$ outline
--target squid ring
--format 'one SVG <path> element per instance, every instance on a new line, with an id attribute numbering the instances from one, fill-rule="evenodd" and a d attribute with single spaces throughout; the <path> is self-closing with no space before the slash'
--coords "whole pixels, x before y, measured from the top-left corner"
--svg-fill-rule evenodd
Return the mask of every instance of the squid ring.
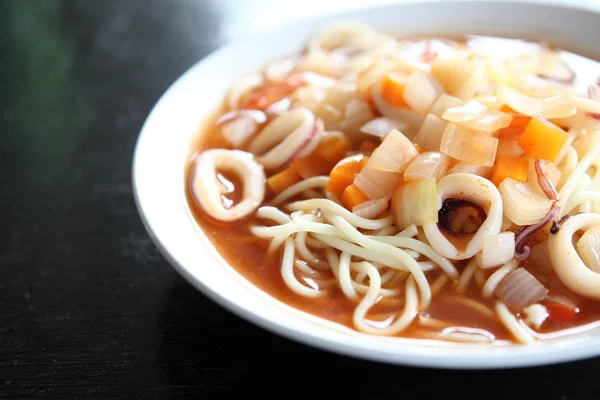
<path id="1" fill-rule="evenodd" d="M 246 217 L 253 213 L 260 205 L 264 199 L 266 178 L 262 166 L 255 161 L 252 154 L 244 151 L 220 149 L 210 149 L 200 154 L 196 159 L 191 178 L 191 193 L 198 204 L 210 217 L 223 222 L 232 222 Z M 223 203 L 221 196 L 227 192 L 227 188 L 219 181 L 217 174 L 219 170 L 226 170 L 234 172 L 243 182 L 243 196 L 241 201 L 227 209 Z"/>
<path id="2" fill-rule="evenodd" d="M 256 159 L 267 169 L 276 169 L 283 165 L 288 163 L 297 158 L 303 157 L 311 153 L 320 141 L 324 127 L 322 120 L 316 118 L 312 112 L 304 108 L 297 108 L 288 111 L 282 114 L 269 123 L 249 145 L 249 150 L 256 155 Z"/>
<path id="3" fill-rule="evenodd" d="M 465 249 L 459 250 L 445 237 L 437 223 L 428 224 L 423 226 L 424 232 L 431 246 L 440 254 L 449 259 L 458 260 L 469 259 L 482 250 L 483 240 L 486 236 L 498 234 L 501 229 L 503 212 L 501 195 L 496 187 L 488 180 L 475 174 L 465 173 L 458 173 L 445 176 L 437 182 L 437 209 L 441 209 L 445 199 L 450 198 L 460 198 L 471 202 L 482 208 L 487 215 L 485 220 L 471 239 Z"/>
<path id="4" fill-rule="evenodd" d="M 574 292 L 591 299 L 600 300 L 600 273 L 594 271 L 585 264 L 572 244 L 572 238 L 574 233 L 580 230 L 587 230 L 596 226 L 600 226 L 600 215 L 592 213 L 584 213 L 570 216 L 566 221 L 562 223 L 557 233 L 550 235 L 548 243 L 549 252 L 553 267 L 562 283 Z"/>

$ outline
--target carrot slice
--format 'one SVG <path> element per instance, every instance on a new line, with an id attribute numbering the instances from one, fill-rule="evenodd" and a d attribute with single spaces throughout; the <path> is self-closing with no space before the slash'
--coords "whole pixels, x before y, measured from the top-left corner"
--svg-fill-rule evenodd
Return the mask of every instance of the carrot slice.
<path id="1" fill-rule="evenodd" d="M 546 307 L 549 314 L 549 318 L 556 321 L 565 322 L 573 322 L 575 315 L 579 312 L 579 308 L 575 306 L 571 306 L 562 302 L 554 301 L 550 298 L 547 298 L 543 303 Z"/>
<path id="2" fill-rule="evenodd" d="M 342 194 L 346 188 L 353 183 L 355 177 L 362 169 L 369 157 L 366 157 L 361 154 L 357 154 L 346 158 L 337 163 L 331 171 L 329 181 L 326 190 L 331 193 Z"/>
<path id="3" fill-rule="evenodd" d="M 352 211 L 353 208 L 369 200 L 353 183 L 345 188 L 341 199 L 343 204 L 348 210 Z"/>
<path id="4" fill-rule="evenodd" d="M 267 179 L 267 184 L 269 188 L 274 194 L 278 194 L 287 188 L 293 185 L 301 180 L 302 178 L 294 168 L 288 168 L 272 176 Z"/>
<path id="5" fill-rule="evenodd" d="M 349 149 L 350 145 L 349 141 L 345 137 L 329 136 L 325 136 L 320 142 L 317 147 L 312 154 L 322 158 L 333 166 L 334 165 L 341 160 Z"/>
<path id="6" fill-rule="evenodd" d="M 401 76 L 391 73 L 387 73 L 383 78 L 381 84 L 381 96 L 384 101 L 390 105 L 394 107 L 407 107 L 403 97 L 404 87 L 404 82 Z"/>
<path id="7" fill-rule="evenodd" d="M 325 175 L 329 175 L 332 168 L 334 164 L 328 162 L 322 158 L 315 154 L 311 154 L 310 156 L 292 161 L 289 166 L 296 171 L 303 179 L 305 179 L 316 176 Z"/>
<path id="8" fill-rule="evenodd" d="M 266 85 L 260 88 L 251 93 L 243 103 L 243 108 L 264 110 L 271 105 L 283 99 L 291 94 L 299 86 L 283 82 Z"/>
<path id="9" fill-rule="evenodd" d="M 557 156 L 568 137 L 566 132 L 554 124 L 545 119 L 535 117 L 531 119 L 522 135 L 520 137 L 518 143 L 526 154 L 535 159 L 544 159 L 554 162 Z"/>
<path id="10" fill-rule="evenodd" d="M 531 119 L 531 117 L 516 113 L 509 113 L 513 115 L 513 117 L 509 126 L 501 129 L 498 131 L 498 135 L 502 137 L 507 137 L 515 139 L 518 139 L 524 131 L 529 123 Z"/>
<path id="11" fill-rule="evenodd" d="M 371 141 L 367 140 L 363 140 L 360 145 L 359 147 L 359 151 L 364 152 L 370 152 L 374 151 L 377 147 L 377 145 Z"/>
<path id="12" fill-rule="evenodd" d="M 528 162 L 526 158 L 520 157 L 519 158 L 506 155 L 498 155 L 493 168 L 490 180 L 498 187 L 502 181 L 507 178 L 511 178 L 521 182 L 527 181 Z"/>

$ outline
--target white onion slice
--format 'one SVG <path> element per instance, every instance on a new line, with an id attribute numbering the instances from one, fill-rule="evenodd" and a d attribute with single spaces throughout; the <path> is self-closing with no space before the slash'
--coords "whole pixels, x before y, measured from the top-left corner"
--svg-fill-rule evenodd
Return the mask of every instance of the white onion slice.
<path id="1" fill-rule="evenodd" d="M 433 114 L 428 114 L 422 124 L 417 134 L 414 139 L 414 142 L 418 144 L 425 149 L 439 151 L 441 144 L 443 135 L 448 123 L 437 116 Z"/>
<path id="2" fill-rule="evenodd" d="M 546 319 L 548 318 L 549 314 L 547 308 L 541 304 L 533 304 L 523 309 L 523 311 L 526 317 L 526 322 L 531 325 L 537 329 L 539 329 Z"/>
<path id="3" fill-rule="evenodd" d="M 596 272 L 600 273 L 600 226 L 594 226 L 583 234 L 577 243 L 577 250 L 583 261 L 587 267 Z"/>
<path id="4" fill-rule="evenodd" d="M 430 178 L 440 178 L 446 174 L 450 161 L 450 157 L 440 152 L 434 151 L 420 153 L 408 166 L 404 173 L 404 178 L 406 182 L 410 182 Z"/>
<path id="5" fill-rule="evenodd" d="M 512 222 L 520 226 L 536 224 L 548 213 L 553 202 L 529 183 L 525 183 L 519 182 L 511 178 L 507 178 L 502 181 L 498 188 L 501 195 L 504 206 L 504 213 Z"/>
<path id="6" fill-rule="evenodd" d="M 440 94 L 443 93 L 443 88 L 440 83 L 436 81 L 433 77 L 429 76 L 424 72 L 416 69 L 409 77 L 404 87 L 403 94 L 404 102 L 410 107 L 421 115 L 425 115 Z"/>
<path id="7" fill-rule="evenodd" d="M 457 124 L 469 130 L 487 133 L 490 134 L 500 129 L 508 127 L 513 119 L 513 115 L 496 110 L 489 110 L 480 116 L 472 120 L 460 122 Z"/>
<path id="8" fill-rule="evenodd" d="M 490 167 L 494 165 L 498 143 L 498 139 L 494 137 L 481 133 L 469 131 L 453 123 L 449 123 L 444 132 L 439 150 L 449 156 L 464 162 L 474 164 Z"/>
<path id="9" fill-rule="evenodd" d="M 394 190 L 399 186 L 402 181 L 402 175 L 398 173 L 378 170 L 374 169 L 369 165 L 370 160 L 356 176 L 353 182 L 362 193 L 371 200 L 383 198 L 391 196 Z"/>
<path id="10" fill-rule="evenodd" d="M 456 164 L 448 171 L 448 175 L 452 174 L 463 173 L 467 173 L 476 175 L 480 176 L 484 178 L 488 178 L 492 171 L 493 167 L 485 167 L 485 166 L 461 162 Z"/>
<path id="11" fill-rule="evenodd" d="M 497 155 L 501 155 L 513 157 L 517 158 L 523 156 L 524 152 L 522 148 L 518 145 L 518 139 L 510 139 L 500 138 L 497 150 Z"/>
<path id="12" fill-rule="evenodd" d="M 445 111 L 449 109 L 461 106 L 464 102 L 464 101 L 456 97 L 443 93 L 438 98 L 434 103 L 430 109 L 429 113 L 441 118 Z"/>
<path id="13" fill-rule="evenodd" d="M 393 130 L 403 131 L 408 128 L 409 125 L 407 123 L 390 118 L 386 117 L 380 117 L 370 121 L 361 127 L 360 130 L 362 132 L 374 136 L 382 138 L 386 136 Z"/>
<path id="14" fill-rule="evenodd" d="M 360 204 L 360 205 L 353 207 L 352 212 L 356 215 L 363 218 L 374 219 L 379 216 L 388 209 L 388 205 L 390 197 L 383 198 L 374 200 L 370 200 Z"/>
<path id="15" fill-rule="evenodd" d="M 600 114 L 600 101 L 586 98 L 577 95 L 573 95 L 573 100 L 578 110 L 588 113 L 593 114 Z"/>
<path id="16" fill-rule="evenodd" d="M 448 108 L 443 114 L 441 118 L 449 122 L 456 122 L 454 123 L 469 121 L 473 120 L 481 116 L 488 111 L 488 107 L 476 100 L 471 100 L 459 106 Z"/>
<path id="17" fill-rule="evenodd" d="M 397 130 L 392 130 L 384 139 L 382 143 L 374 150 L 368 162 L 369 166 L 373 169 L 390 172 L 403 173 L 408 165 L 419 153 L 409 139 Z"/>
<path id="18" fill-rule="evenodd" d="M 517 268 L 503 279 L 498 285 L 495 291 L 496 296 L 507 304 L 508 306 L 518 310 L 540 301 L 546 297 L 548 290 L 532 275 L 525 268 Z"/>
<path id="19" fill-rule="evenodd" d="M 560 94 L 544 98 L 538 98 L 527 95 L 515 89 L 507 87 L 498 88 L 497 94 L 504 102 L 514 110 L 522 114 L 533 117 L 556 118 L 563 118 L 571 116 L 575 114 L 577 110 L 572 96 L 568 94 Z"/>
<path id="20" fill-rule="evenodd" d="M 510 261 L 514 258 L 515 248 L 515 234 L 512 232 L 503 232 L 496 235 L 492 235 L 488 236 L 483 239 L 483 246 L 481 252 L 476 255 L 476 259 L 479 267 L 483 269 L 492 268 L 502 265 Z"/>
<path id="21" fill-rule="evenodd" d="M 422 124 L 424 119 L 423 116 L 416 112 L 407 108 L 401 108 L 393 107 L 383 100 L 381 93 L 381 84 L 380 82 L 374 86 L 371 92 L 373 100 L 378 111 L 384 116 L 407 123 L 410 125 L 412 131 L 416 132 Z"/>

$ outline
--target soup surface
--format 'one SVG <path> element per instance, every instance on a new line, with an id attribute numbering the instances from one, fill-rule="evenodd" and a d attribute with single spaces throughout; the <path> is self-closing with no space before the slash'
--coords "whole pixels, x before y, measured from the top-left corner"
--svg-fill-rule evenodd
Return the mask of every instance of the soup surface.
<path id="1" fill-rule="evenodd" d="M 245 278 L 270 295 L 298 309 L 369 334 L 495 344 L 529 343 L 592 328 L 600 319 L 600 101 L 598 62 L 539 43 L 510 39 L 469 36 L 462 38 L 395 38 L 359 24 L 332 24 L 308 39 L 304 52 L 268 62 L 261 70 L 243 76 L 233 84 L 215 118 L 204 125 L 193 146 L 186 175 L 186 194 L 193 216 L 222 256 Z"/>

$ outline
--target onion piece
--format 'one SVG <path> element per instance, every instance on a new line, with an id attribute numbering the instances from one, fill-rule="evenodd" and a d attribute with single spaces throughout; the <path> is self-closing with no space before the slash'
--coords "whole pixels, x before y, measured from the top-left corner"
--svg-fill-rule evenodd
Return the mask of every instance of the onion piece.
<path id="1" fill-rule="evenodd" d="M 391 196 L 395 189 L 399 186 L 402 181 L 402 175 L 398 173 L 384 171 L 373 169 L 370 165 L 370 158 L 367 163 L 356 176 L 353 183 L 365 196 L 371 200 L 373 200 Z"/>
<path id="2" fill-rule="evenodd" d="M 469 130 L 487 133 L 490 134 L 498 130 L 509 126 L 513 118 L 513 116 L 507 113 L 496 110 L 489 110 L 480 116 L 472 120 L 460 122 L 457 124 Z"/>
<path id="3" fill-rule="evenodd" d="M 391 197 L 381 198 L 382 199 L 371 200 L 364 202 L 357 206 L 353 207 L 352 213 L 362 218 L 375 219 L 388 209 L 388 204 Z"/>
<path id="4" fill-rule="evenodd" d="M 481 116 L 488 111 L 488 107 L 484 105 L 476 100 L 471 100 L 467 102 L 456 107 L 449 108 L 443 113 L 442 118 L 447 121 L 456 123 L 461 122 L 470 121 L 475 119 Z"/>
<path id="5" fill-rule="evenodd" d="M 505 103 L 496 95 L 479 95 L 481 96 L 476 96 L 475 99 L 484 105 L 488 107 L 488 110 L 498 110 L 502 108 L 502 107 Z"/>
<path id="6" fill-rule="evenodd" d="M 349 100 L 345 107 L 344 114 L 344 118 L 341 122 L 341 126 L 344 131 L 349 134 L 359 131 L 360 127 L 370 120 L 374 117 L 370 105 L 364 100 L 355 98 Z"/>
<path id="7" fill-rule="evenodd" d="M 594 226 L 583 234 L 577 243 L 577 250 L 582 260 L 588 268 L 596 272 L 600 273 L 600 226 Z"/>
<path id="8" fill-rule="evenodd" d="M 461 162 L 456 164 L 448 171 L 448 175 L 452 174 L 463 173 L 468 173 L 480 176 L 485 178 L 489 177 L 493 169 L 492 167 L 487 167 L 479 165 Z"/>
<path id="9" fill-rule="evenodd" d="M 446 174 L 451 158 L 442 153 L 435 151 L 420 153 L 408 166 L 404 173 L 404 181 L 409 182 L 430 178 L 440 178 Z"/>
<path id="10" fill-rule="evenodd" d="M 440 150 L 444 153 L 452 157 L 464 162 L 486 166 L 493 166 L 495 160 L 498 143 L 498 139 L 485 134 L 469 131 L 453 123 L 449 123 L 445 130 L 441 143 Z"/>
<path id="11" fill-rule="evenodd" d="M 464 101 L 456 97 L 443 93 L 438 98 L 434 103 L 430 109 L 429 113 L 441 118 L 444 113 L 447 110 L 451 108 L 459 107 L 464 104 Z"/>
<path id="12" fill-rule="evenodd" d="M 498 285 L 495 291 L 496 296 L 507 304 L 508 306 L 518 310 L 540 301 L 546 297 L 548 290 L 532 275 L 525 269 L 521 267 L 508 274 Z"/>
<path id="13" fill-rule="evenodd" d="M 488 84 L 487 67 L 487 62 L 470 51 L 457 51 L 449 58 L 437 57 L 431 65 L 431 73 L 443 86 L 446 92 L 461 99 L 467 100 L 473 98 L 476 93 Z"/>
<path id="14" fill-rule="evenodd" d="M 531 325 L 538 330 L 548 317 L 549 315 L 547 308 L 541 304 L 533 304 L 523 309 L 523 311 L 526 317 L 525 320 L 529 325 Z"/>
<path id="15" fill-rule="evenodd" d="M 543 98 L 538 98 L 527 95 L 515 89 L 507 87 L 500 87 L 497 92 L 498 96 L 510 107 L 516 111 L 527 116 L 549 118 L 563 118 L 571 116 L 575 114 L 577 110 L 572 96 L 568 94 L 561 94 Z"/>
<path id="16" fill-rule="evenodd" d="M 390 118 L 386 117 L 381 117 L 372 120 L 368 122 L 360 128 L 361 132 L 374 136 L 382 138 L 388 135 L 394 129 L 402 132 L 410 126 L 407 123 Z"/>
<path id="17" fill-rule="evenodd" d="M 522 148 L 518 145 L 518 140 L 514 139 L 500 138 L 497 150 L 497 155 L 501 155 L 513 157 L 517 158 L 523 156 L 524 152 Z"/>
<path id="18" fill-rule="evenodd" d="M 418 144 L 425 149 L 439 151 L 443 135 L 448 123 L 437 116 L 433 114 L 428 114 L 422 124 L 417 134 L 414 138 L 414 142 Z"/>
<path id="19" fill-rule="evenodd" d="M 538 76 L 542 77 L 542 78 L 558 82 L 564 84 L 571 84 L 575 80 L 576 74 L 566 61 L 560 59 L 560 53 L 556 51 L 546 51 L 541 58 L 541 64 L 537 72 Z"/>
<path id="20" fill-rule="evenodd" d="M 564 118 L 559 118 L 551 119 L 550 121 L 555 124 L 561 127 L 570 128 L 568 129 L 587 130 L 589 131 L 594 130 L 600 130 L 600 118 L 596 118 L 597 114 L 591 114 L 578 110 L 574 115 Z"/>
<path id="21" fill-rule="evenodd" d="M 424 72 L 416 69 L 409 77 L 404 87 L 403 94 L 404 102 L 415 111 L 422 115 L 426 114 L 440 94 L 443 93 L 443 88 L 440 83 L 436 81 L 433 77 L 429 76 Z"/>
<path id="22" fill-rule="evenodd" d="M 410 125 L 412 131 L 416 132 L 422 124 L 424 119 L 423 116 L 416 112 L 407 108 L 398 108 L 390 105 L 381 97 L 381 82 L 380 82 L 373 86 L 371 92 L 373 100 L 378 111 L 384 116 L 407 123 Z"/>
<path id="23" fill-rule="evenodd" d="M 398 229 L 402 230 L 412 225 L 420 226 L 430 224 L 434 224 L 438 222 L 438 216 L 436 192 L 436 178 L 430 178 L 407 184 L 399 187 L 393 194 L 391 207 L 394 217 L 395 223 Z"/>
<path id="24" fill-rule="evenodd" d="M 521 226 L 534 224 L 540 221 L 548 212 L 553 204 L 553 200 L 548 200 L 545 195 L 541 194 L 529 183 L 525 183 L 519 182 L 511 178 L 507 178 L 502 181 L 498 188 L 503 202 L 505 215 L 514 223 Z"/>
<path id="25" fill-rule="evenodd" d="M 419 153 L 413 144 L 400 132 L 394 129 L 385 137 L 383 141 L 373 152 L 368 162 L 369 166 L 373 169 L 390 172 L 403 173 L 408 165 Z"/>
<path id="26" fill-rule="evenodd" d="M 497 267 L 510 261 L 514 258 L 515 246 L 515 236 L 513 232 L 503 232 L 496 235 L 491 235 L 484 238 L 481 252 L 476 255 L 476 259 L 479 267 L 484 269 Z"/>
<path id="27" fill-rule="evenodd" d="M 577 95 L 572 96 L 574 103 L 578 110 L 591 114 L 600 114 L 600 101 L 582 97 Z"/>

